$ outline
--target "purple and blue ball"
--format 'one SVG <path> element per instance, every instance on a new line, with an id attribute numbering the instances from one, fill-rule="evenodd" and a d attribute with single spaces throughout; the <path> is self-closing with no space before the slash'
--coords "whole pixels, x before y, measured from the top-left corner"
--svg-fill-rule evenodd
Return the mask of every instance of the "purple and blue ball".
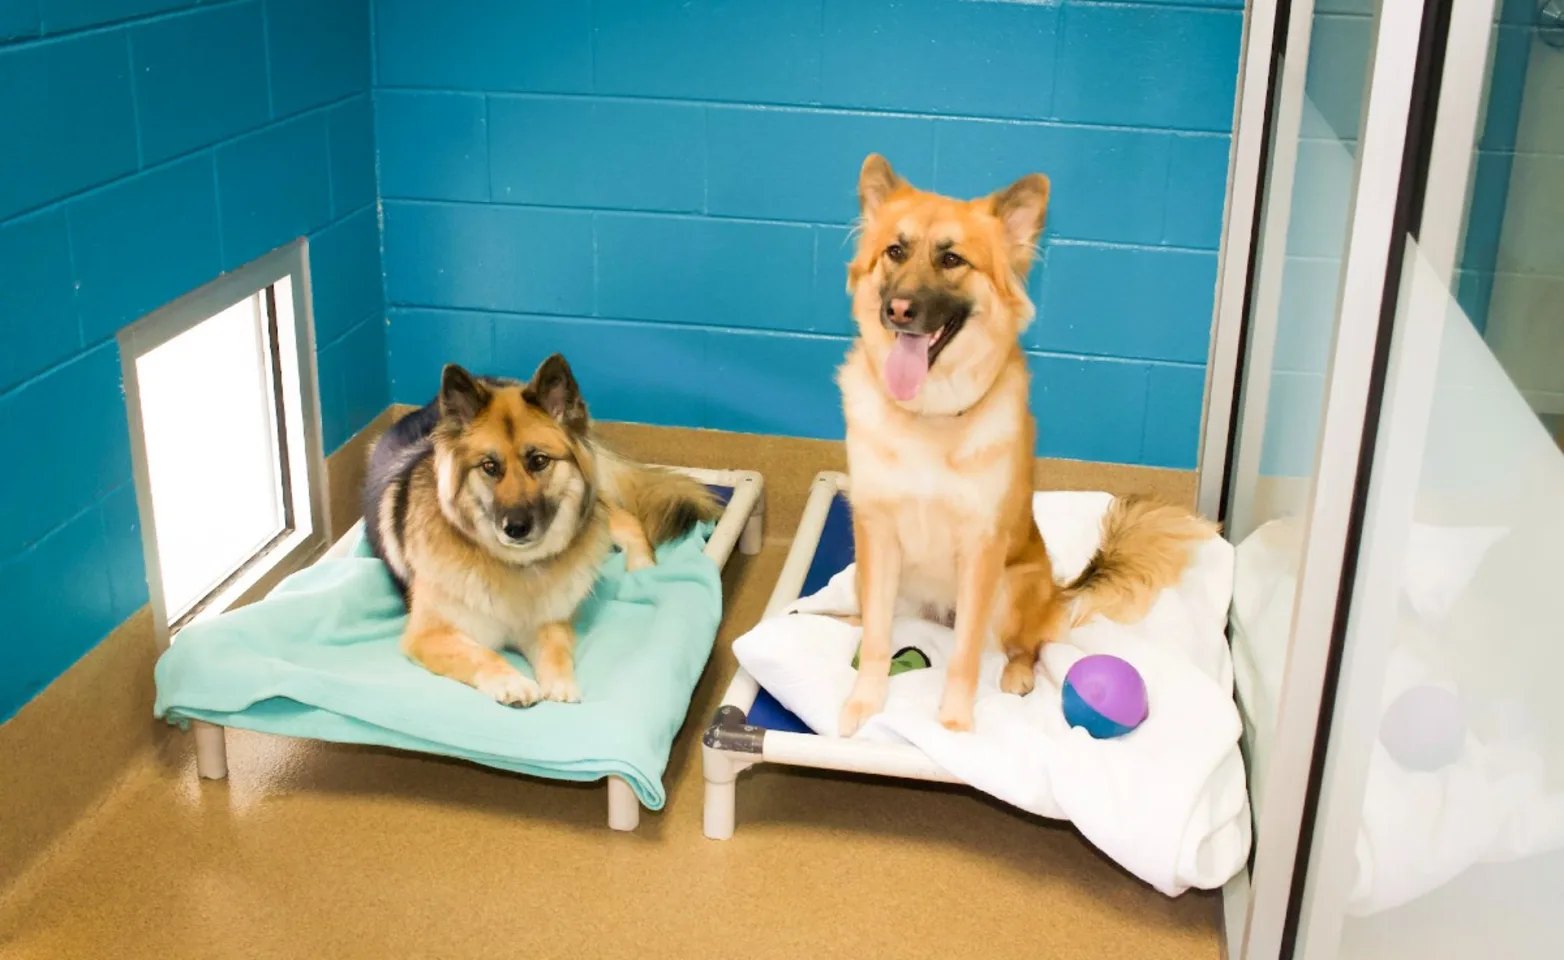
<path id="1" fill-rule="evenodd" d="M 1381 742 L 1394 761 L 1409 771 L 1435 772 L 1457 761 L 1464 754 L 1468 725 L 1461 699 L 1454 691 L 1436 685 L 1418 685 L 1403 691 L 1391 704 L 1382 718 L 1379 734 Z"/>
<path id="2" fill-rule="evenodd" d="M 1134 667 L 1123 659 L 1109 655 L 1089 655 L 1076 662 L 1067 672 L 1062 693 L 1063 714 L 1070 726 L 1083 728 L 1092 738 L 1103 739 L 1121 736 L 1135 729 L 1146 719 L 1149 707 L 1145 683 Z"/>

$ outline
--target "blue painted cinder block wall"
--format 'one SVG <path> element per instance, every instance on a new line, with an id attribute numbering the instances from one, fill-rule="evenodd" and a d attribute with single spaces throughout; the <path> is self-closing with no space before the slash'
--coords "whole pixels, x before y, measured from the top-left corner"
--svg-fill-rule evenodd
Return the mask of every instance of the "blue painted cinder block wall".
<path id="1" fill-rule="evenodd" d="M 369 0 L 252 0 L 196 6 L 187 0 L 0 0 L 0 452 L 0 604 L 9 619 L 0 636 L 0 721 L 8 717 L 147 600 L 115 333 L 138 317 L 297 236 L 310 236 L 325 441 L 332 450 L 388 404 L 370 88 L 371 54 Z"/>
<path id="2" fill-rule="evenodd" d="M 1036 169 L 1054 180 L 1051 218 L 1031 289 L 1039 314 L 1027 337 L 1043 455 L 1189 468 L 1195 461 L 1241 27 L 1241 0 L 1037 3 L 972 0 L 597 0 L 591 4 L 510 0 L 374 0 L 375 103 L 383 209 L 390 383 L 394 400 L 419 404 L 433 395 L 441 362 L 453 359 L 492 373 L 523 374 L 551 350 L 572 358 L 599 418 L 831 438 L 843 430 L 832 376 L 851 336 L 844 282 L 856 173 L 866 152 L 882 151 L 915 183 L 953 194 L 982 195 Z"/>

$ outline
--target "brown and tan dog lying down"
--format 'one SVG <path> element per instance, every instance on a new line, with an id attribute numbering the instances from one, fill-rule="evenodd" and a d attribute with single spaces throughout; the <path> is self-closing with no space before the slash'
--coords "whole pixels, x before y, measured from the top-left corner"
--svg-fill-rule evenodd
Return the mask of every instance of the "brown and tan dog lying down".
<path id="1" fill-rule="evenodd" d="M 529 383 L 472 375 L 457 365 L 446 365 L 438 398 L 395 424 L 375 448 L 363 496 L 368 539 L 409 600 L 409 619 L 401 645 L 409 657 L 431 671 L 469 685 L 503 704 L 525 707 L 543 699 L 574 703 L 582 697 L 575 678 L 573 614 L 594 586 L 601 565 L 615 544 L 624 549 L 629 571 L 652 565 L 656 547 L 719 515 L 721 506 L 704 486 L 683 474 L 638 464 L 615 454 L 594 438 L 585 402 L 563 356 L 546 358 Z M 525 656 L 537 677 L 534 682 L 496 652 L 508 646 Z"/>

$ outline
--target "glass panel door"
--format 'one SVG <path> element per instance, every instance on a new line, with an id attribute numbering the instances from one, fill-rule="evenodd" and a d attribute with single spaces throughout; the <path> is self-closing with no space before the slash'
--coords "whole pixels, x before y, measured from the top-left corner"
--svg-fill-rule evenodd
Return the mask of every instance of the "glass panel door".
<path id="1" fill-rule="evenodd" d="M 1424 13 L 1423 0 L 1298 0 L 1287 5 L 1285 45 L 1272 105 L 1264 190 L 1239 376 L 1239 393 L 1222 519 L 1237 552 L 1231 639 L 1255 825 L 1252 868 L 1225 893 L 1229 957 L 1275 958 L 1289 949 L 1294 930 L 1297 853 L 1307 846 L 1310 791 L 1349 533 L 1353 526 L 1365 417 L 1377 373 L 1386 267 L 1390 260 Z"/>
<path id="2" fill-rule="evenodd" d="M 1287 657 L 1310 483 L 1318 466 L 1326 374 L 1338 321 L 1338 305 L 1353 189 L 1374 13 L 1369 0 L 1347 0 L 1333 4 L 1294 4 L 1287 54 L 1282 70 L 1273 130 L 1272 158 L 1261 230 L 1233 471 L 1229 479 L 1225 532 L 1240 547 L 1232 635 L 1240 704 L 1245 716 L 1246 746 L 1256 818 L 1263 822 L 1269 772 Z"/>
<path id="3" fill-rule="evenodd" d="M 1564 178 L 1564 42 L 1539 26 L 1537 2 L 1430 0 L 1448 24 L 1438 97 L 1413 145 L 1426 159 L 1426 183 L 1406 224 L 1380 408 L 1372 420 L 1374 441 L 1325 749 L 1297 929 L 1296 956 L 1311 958 L 1494 957 L 1516 960 L 1564 955 L 1564 705 L 1558 678 L 1564 677 L 1564 433 Z"/>

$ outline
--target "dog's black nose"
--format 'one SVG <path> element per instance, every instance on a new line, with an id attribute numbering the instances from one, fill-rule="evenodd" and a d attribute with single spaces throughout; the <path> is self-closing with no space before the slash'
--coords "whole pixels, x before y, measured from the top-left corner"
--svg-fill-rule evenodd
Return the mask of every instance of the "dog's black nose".
<path id="1" fill-rule="evenodd" d="M 938 288 L 886 290 L 882 295 L 882 325 L 897 334 L 931 335 L 959 319 L 963 319 L 971 313 L 973 305 L 961 292 Z"/>
<path id="2" fill-rule="evenodd" d="M 502 526 L 504 534 L 513 541 L 523 541 L 532 533 L 534 526 L 533 519 L 527 515 L 513 515 L 505 519 Z"/>
<path id="3" fill-rule="evenodd" d="M 907 298 L 890 298 L 884 302 L 884 311 L 886 320 L 901 327 L 913 322 L 918 317 L 918 308 L 916 302 Z"/>

